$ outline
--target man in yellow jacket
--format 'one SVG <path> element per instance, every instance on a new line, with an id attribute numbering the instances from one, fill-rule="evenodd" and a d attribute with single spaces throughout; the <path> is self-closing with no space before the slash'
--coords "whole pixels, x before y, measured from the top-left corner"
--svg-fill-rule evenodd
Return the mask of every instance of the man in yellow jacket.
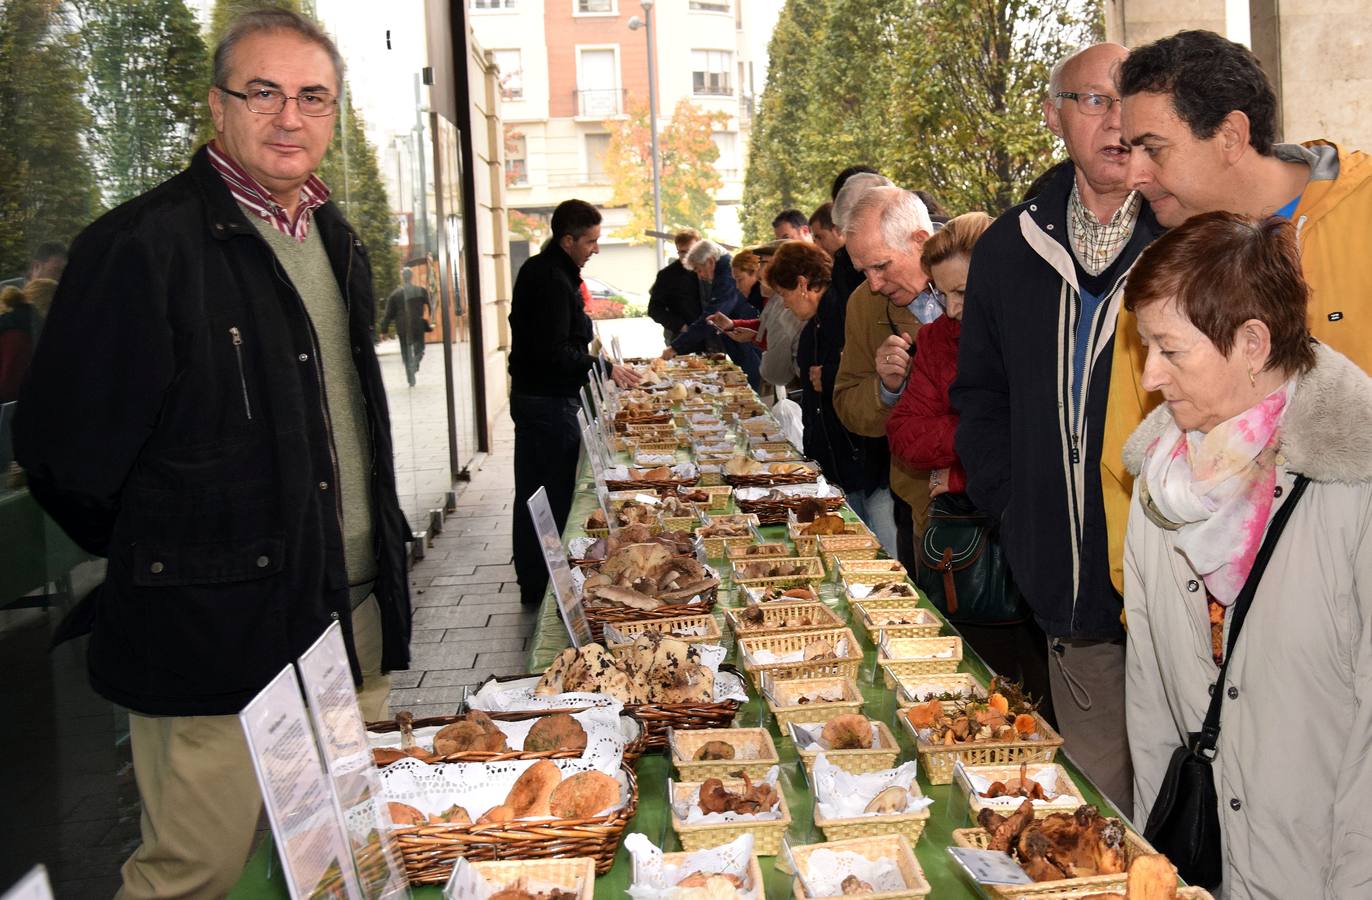
<path id="1" fill-rule="evenodd" d="M 1275 144 L 1276 97 L 1255 56 L 1246 48 L 1208 31 L 1184 31 L 1132 51 L 1119 70 L 1123 137 L 1131 146 L 1129 185 L 1144 195 L 1161 224 L 1172 227 L 1201 212 L 1224 210 L 1255 216 L 1281 215 L 1295 222 L 1301 247 L 1303 274 L 1310 286 L 1309 325 L 1311 333 L 1372 373 L 1372 158 L 1360 151 L 1344 151 L 1327 141 Z M 1122 552 L 1133 480 L 1123 465 L 1123 444 L 1160 399 L 1141 388 L 1140 377 L 1145 355 L 1132 314 L 1122 310 L 1117 323 L 1101 465 L 1112 579 L 1117 589 L 1123 590 Z"/>

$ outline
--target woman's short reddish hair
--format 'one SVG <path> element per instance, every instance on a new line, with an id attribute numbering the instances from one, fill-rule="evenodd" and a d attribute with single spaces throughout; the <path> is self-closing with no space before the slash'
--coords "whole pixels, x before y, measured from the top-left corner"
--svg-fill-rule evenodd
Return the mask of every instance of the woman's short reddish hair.
<path id="1" fill-rule="evenodd" d="M 770 285 L 789 291 L 797 287 L 799 276 L 805 276 L 809 288 L 825 288 L 830 284 L 832 275 L 832 261 L 828 254 L 816 244 L 806 241 L 790 240 L 782 243 L 773 256 L 767 270 L 767 280 Z"/>
<path id="2" fill-rule="evenodd" d="M 1294 227 L 1286 219 L 1271 217 L 1261 220 L 1230 212 L 1212 212 L 1195 216 L 1165 234 L 1144 251 L 1132 269 L 1125 288 L 1124 305 L 1130 312 L 1174 297 L 1178 310 L 1227 357 L 1241 325 L 1249 319 L 1263 322 L 1271 334 L 1271 351 L 1265 368 L 1291 374 L 1309 371 L 1316 363 L 1306 319 L 1309 289 L 1302 275 L 1299 248 Z"/>

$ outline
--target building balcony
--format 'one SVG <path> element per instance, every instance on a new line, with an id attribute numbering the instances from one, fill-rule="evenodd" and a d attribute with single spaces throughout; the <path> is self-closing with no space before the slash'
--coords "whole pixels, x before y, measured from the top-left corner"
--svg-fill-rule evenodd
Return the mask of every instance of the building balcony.
<path id="1" fill-rule="evenodd" d="M 627 91 L 623 89 L 591 89 L 574 91 L 577 101 L 577 116 L 581 118 L 601 119 L 618 116 L 624 114 Z"/>

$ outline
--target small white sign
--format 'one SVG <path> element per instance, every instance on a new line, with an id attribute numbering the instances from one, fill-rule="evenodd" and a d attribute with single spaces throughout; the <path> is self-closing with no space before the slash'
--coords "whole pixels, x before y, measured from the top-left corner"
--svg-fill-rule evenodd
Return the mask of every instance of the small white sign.
<path id="1" fill-rule="evenodd" d="M 1007 852 L 958 847 L 947 847 L 949 854 L 970 877 L 979 884 L 1032 884 L 1033 880 Z"/>
<path id="2" fill-rule="evenodd" d="M 343 822 L 363 896 L 369 899 L 407 896 L 407 881 L 391 844 L 385 840 L 390 824 L 384 812 L 380 780 L 372 760 L 340 625 L 336 621 L 298 660 L 300 676 L 328 775 L 333 785 L 339 820 Z"/>
<path id="3" fill-rule="evenodd" d="M 560 533 L 548 502 L 545 489 L 541 486 L 527 502 L 531 518 L 541 546 L 558 607 L 574 647 L 580 647 L 592 642 L 591 630 L 584 611 L 581 595 L 577 592 L 573 583 L 571 570 L 562 545 Z"/>
<path id="4" fill-rule="evenodd" d="M 307 714 L 295 668 L 287 666 L 239 713 L 291 897 L 296 899 L 325 897 L 360 900 L 363 896 L 355 876 L 344 827 L 337 814 L 337 800 L 325 772 Z"/>
<path id="5" fill-rule="evenodd" d="M 48 874 L 44 865 L 39 864 L 32 869 L 3 895 L 0 900 L 53 900 L 54 896 Z"/>

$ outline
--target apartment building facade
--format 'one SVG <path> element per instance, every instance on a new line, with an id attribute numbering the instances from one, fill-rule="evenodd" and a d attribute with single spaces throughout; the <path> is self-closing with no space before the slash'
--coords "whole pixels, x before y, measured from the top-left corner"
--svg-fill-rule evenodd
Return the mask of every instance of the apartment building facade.
<path id="1" fill-rule="evenodd" d="M 627 210 L 608 206 L 613 191 L 603 163 L 610 139 L 609 123 L 626 117 L 629 108 L 648 105 L 648 44 L 645 28 L 630 29 L 630 20 L 646 16 L 639 0 L 465 0 L 474 36 L 499 67 L 502 93 L 501 116 L 512 134 L 505 144 L 506 200 L 510 210 L 546 215 L 562 200 L 575 196 L 600 206 L 605 216 L 600 256 L 593 258 L 586 271 L 626 291 L 645 293 L 655 273 L 655 248 L 610 235 L 627 221 Z M 763 86 L 747 40 L 752 0 L 658 0 L 653 4 L 659 128 L 664 128 L 679 100 L 687 99 L 706 111 L 723 113 L 727 118 L 712 135 L 720 153 L 716 165 L 722 180 L 712 234 L 729 243 L 739 243 L 738 204 L 741 196 L 754 99 Z M 512 243 L 512 263 L 517 267 L 523 253 L 538 251 Z"/>

